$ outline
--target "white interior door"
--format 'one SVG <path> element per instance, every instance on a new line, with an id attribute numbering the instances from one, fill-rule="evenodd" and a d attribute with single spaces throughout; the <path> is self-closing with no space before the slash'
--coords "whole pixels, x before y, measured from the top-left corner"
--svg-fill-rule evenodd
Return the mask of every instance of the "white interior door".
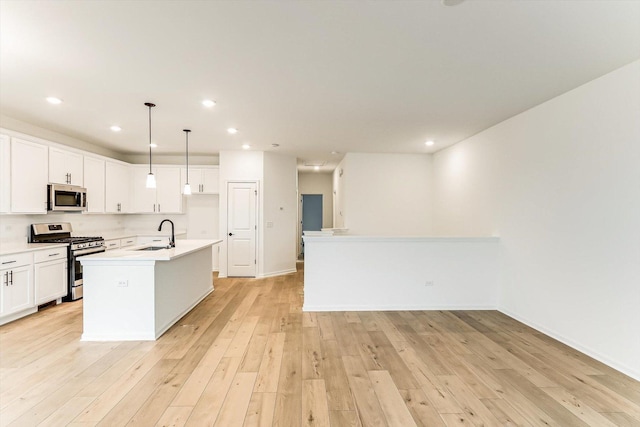
<path id="1" fill-rule="evenodd" d="M 257 228 L 256 224 L 257 198 L 257 182 L 228 182 L 227 227 L 228 277 L 255 277 L 257 264 L 256 251 L 256 242 Z"/>

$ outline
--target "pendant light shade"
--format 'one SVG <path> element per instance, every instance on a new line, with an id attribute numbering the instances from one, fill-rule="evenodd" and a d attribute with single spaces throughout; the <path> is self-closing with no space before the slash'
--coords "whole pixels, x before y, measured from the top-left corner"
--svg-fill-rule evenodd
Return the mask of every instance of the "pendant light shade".
<path id="1" fill-rule="evenodd" d="M 152 103 L 146 102 L 148 103 L 143 104 L 148 107 L 149 115 L 149 173 L 147 176 L 146 184 L 146 188 L 156 188 L 156 182 L 155 177 L 152 171 L 152 163 L 151 130 L 151 108 L 155 107 L 156 105 Z"/>
<path id="2" fill-rule="evenodd" d="M 186 140 L 186 181 L 184 186 L 183 193 L 185 195 L 191 195 L 191 188 L 189 182 L 189 160 L 188 149 L 189 151 L 188 142 L 188 136 L 191 131 L 192 130 L 186 129 L 182 130 L 185 132 Z"/>

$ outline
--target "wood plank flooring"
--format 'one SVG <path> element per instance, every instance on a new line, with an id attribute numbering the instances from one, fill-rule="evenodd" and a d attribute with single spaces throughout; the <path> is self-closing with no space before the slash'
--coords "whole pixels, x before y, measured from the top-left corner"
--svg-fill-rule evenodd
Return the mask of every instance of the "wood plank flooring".
<path id="1" fill-rule="evenodd" d="M 82 327 L 82 301 L 55 306 L 0 328 L 0 426 L 268 426 L 492 426 L 511 425 L 534 426 L 640 426 L 640 383 L 498 312 L 483 311 L 361 312 L 302 313 L 303 270 L 295 274 L 267 279 L 216 279 L 216 290 L 156 342 L 80 343 Z"/>

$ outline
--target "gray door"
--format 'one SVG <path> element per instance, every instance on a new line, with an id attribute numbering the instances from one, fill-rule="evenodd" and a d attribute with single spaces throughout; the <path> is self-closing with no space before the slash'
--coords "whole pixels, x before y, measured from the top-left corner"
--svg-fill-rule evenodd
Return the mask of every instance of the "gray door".
<path id="1" fill-rule="evenodd" d="M 320 231 L 322 227 L 323 197 L 322 195 L 302 195 L 302 231 Z M 304 244 L 302 244 L 302 251 L 304 254 Z"/>

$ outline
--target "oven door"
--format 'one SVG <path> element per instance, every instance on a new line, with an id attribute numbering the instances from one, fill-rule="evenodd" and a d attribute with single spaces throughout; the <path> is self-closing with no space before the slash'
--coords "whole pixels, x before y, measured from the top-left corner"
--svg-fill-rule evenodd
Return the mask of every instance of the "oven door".
<path id="1" fill-rule="evenodd" d="M 71 254 L 70 266 L 69 270 L 70 274 L 70 287 L 68 297 L 69 300 L 74 301 L 83 297 L 83 274 L 82 265 L 79 259 L 87 255 L 104 252 L 106 250 L 104 246 L 96 247 L 73 251 Z"/>

